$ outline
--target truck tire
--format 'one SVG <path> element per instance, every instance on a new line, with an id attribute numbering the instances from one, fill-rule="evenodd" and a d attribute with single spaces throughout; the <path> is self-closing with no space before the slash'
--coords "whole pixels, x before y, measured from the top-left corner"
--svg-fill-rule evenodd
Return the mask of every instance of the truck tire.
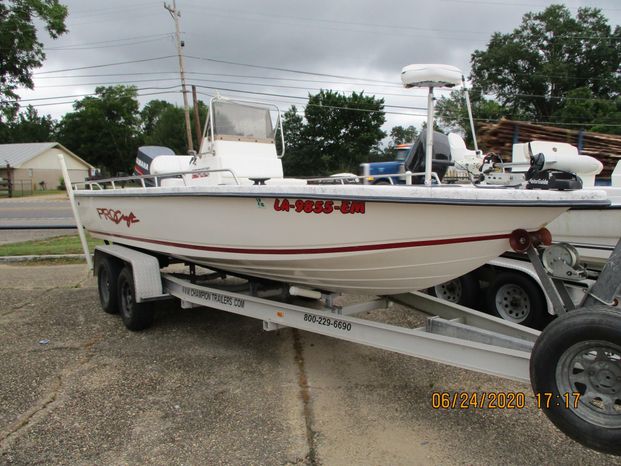
<path id="1" fill-rule="evenodd" d="M 471 273 L 465 275 L 433 287 L 428 290 L 430 295 L 437 297 L 444 300 L 470 308 L 475 308 L 480 290 L 478 281 Z"/>
<path id="2" fill-rule="evenodd" d="M 553 423 L 568 436 L 588 447 L 608 454 L 621 455 L 621 311 L 601 305 L 569 311 L 555 320 L 541 333 L 534 346 L 530 362 L 530 373 L 531 383 L 539 406 Z"/>
<path id="3" fill-rule="evenodd" d="M 544 295 L 535 282 L 520 272 L 500 272 L 489 285 L 486 295 L 486 309 L 494 315 L 511 322 L 521 324 L 536 329 L 542 329 L 547 319 L 547 305 Z"/>
<path id="4" fill-rule="evenodd" d="M 118 292 L 117 290 L 118 278 L 121 271 L 121 263 L 117 260 L 109 256 L 102 255 L 98 257 L 96 271 L 99 298 L 102 309 L 107 313 L 112 314 L 117 314 L 119 310 Z"/>
<path id="5" fill-rule="evenodd" d="M 135 297 L 135 288 L 133 276 L 131 269 L 125 266 L 118 277 L 118 298 L 120 315 L 126 328 L 132 331 L 139 331 L 147 328 L 153 323 L 153 312 L 148 303 L 137 303 Z"/>

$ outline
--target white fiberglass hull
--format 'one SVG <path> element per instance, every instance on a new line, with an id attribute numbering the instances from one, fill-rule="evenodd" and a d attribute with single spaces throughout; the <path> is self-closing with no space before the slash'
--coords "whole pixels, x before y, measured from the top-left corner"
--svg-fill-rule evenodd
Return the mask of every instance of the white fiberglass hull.
<path id="1" fill-rule="evenodd" d="M 77 191 L 78 208 L 82 223 L 95 237 L 180 258 L 232 273 L 264 278 L 332 291 L 382 295 L 424 289 L 467 273 L 509 249 L 509 234 L 516 229 L 537 230 L 565 211 L 570 203 L 601 204 L 605 202 L 601 193 L 563 193 L 505 190 L 480 190 L 460 187 L 348 186 L 228 186 Z"/>
<path id="2" fill-rule="evenodd" d="M 555 242 L 567 242 L 576 247 L 580 255 L 581 262 L 585 263 L 590 268 L 601 269 L 608 259 L 621 236 L 621 187 L 603 188 L 611 201 L 611 206 L 597 209 L 571 209 L 550 223 L 548 227 L 551 232 Z"/>

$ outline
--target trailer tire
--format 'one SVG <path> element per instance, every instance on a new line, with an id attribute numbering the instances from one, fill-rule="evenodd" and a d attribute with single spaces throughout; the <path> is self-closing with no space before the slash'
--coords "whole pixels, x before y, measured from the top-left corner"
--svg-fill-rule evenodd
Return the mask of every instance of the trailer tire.
<path id="1" fill-rule="evenodd" d="M 544 330 L 535 343 L 530 360 L 530 374 L 532 387 L 536 395 L 539 394 L 539 403 L 546 416 L 566 435 L 588 447 L 608 454 L 621 455 L 621 311 L 599 305 L 568 312 L 556 319 Z M 577 403 L 574 393 L 580 393 Z"/>
<path id="2" fill-rule="evenodd" d="M 131 268 L 125 266 L 118 277 L 118 298 L 120 315 L 126 328 L 132 331 L 139 331 L 147 328 L 153 323 L 153 312 L 148 303 L 137 303 L 135 297 L 135 288 L 133 276 Z"/>
<path id="3" fill-rule="evenodd" d="M 502 272 L 490 283 L 486 295 L 486 307 L 488 311 L 505 320 L 537 329 L 542 329 L 546 321 L 547 305 L 544 295 L 534 281 L 520 273 L 514 272 Z"/>
<path id="4" fill-rule="evenodd" d="M 429 294 L 444 300 L 473 309 L 477 305 L 477 300 L 480 290 L 478 280 L 471 274 L 467 274 L 439 285 L 429 288 Z"/>
<path id="5" fill-rule="evenodd" d="M 103 255 L 98 258 L 96 271 L 98 291 L 101 306 L 104 311 L 109 314 L 117 314 L 119 311 L 119 304 L 117 287 L 119 275 L 121 271 L 121 264 L 115 258 Z"/>

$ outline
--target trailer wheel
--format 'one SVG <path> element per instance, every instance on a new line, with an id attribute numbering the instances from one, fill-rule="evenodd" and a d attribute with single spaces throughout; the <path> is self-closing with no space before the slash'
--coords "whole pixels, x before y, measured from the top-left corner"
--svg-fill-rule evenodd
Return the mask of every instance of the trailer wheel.
<path id="1" fill-rule="evenodd" d="M 119 310 L 118 292 L 117 290 L 118 278 L 121 271 L 121 266 L 118 261 L 108 256 L 103 255 L 98 259 L 96 272 L 98 288 L 98 293 L 102 309 L 107 313 L 112 314 L 117 314 Z"/>
<path id="2" fill-rule="evenodd" d="M 467 274 L 463 276 L 433 287 L 429 289 L 429 294 L 444 300 L 467 307 L 471 308 L 475 307 L 478 295 L 480 290 L 478 280 L 471 274 Z"/>
<path id="3" fill-rule="evenodd" d="M 486 306 L 489 311 L 505 320 L 537 329 L 543 328 L 547 311 L 546 301 L 538 286 L 529 278 L 519 273 L 511 272 L 502 272 L 490 284 L 486 296 Z"/>
<path id="4" fill-rule="evenodd" d="M 118 279 L 118 298 L 121 317 L 126 328 L 132 331 L 138 331 L 146 329 L 152 324 L 153 318 L 153 312 L 147 303 L 137 303 L 135 299 L 135 287 L 131 268 L 125 267 L 121 272 Z"/>
<path id="5" fill-rule="evenodd" d="M 545 414 L 565 434 L 588 447 L 610 454 L 621 455 L 621 312 L 600 305 L 572 311 L 556 319 L 543 331 L 534 346 L 530 363 L 530 376 L 533 389 Z"/>

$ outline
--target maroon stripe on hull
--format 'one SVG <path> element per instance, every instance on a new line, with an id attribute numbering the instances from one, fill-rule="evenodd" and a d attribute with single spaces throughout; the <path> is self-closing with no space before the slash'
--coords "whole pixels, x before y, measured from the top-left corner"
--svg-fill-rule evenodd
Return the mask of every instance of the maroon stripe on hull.
<path id="1" fill-rule="evenodd" d="M 385 250 L 418 247 L 454 244 L 506 239 L 510 238 L 510 234 L 504 234 L 470 237 L 453 238 L 392 243 L 334 247 L 293 249 L 262 249 L 258 248 L 252 249 L 209 246 L 181 243 L 161 240 L 136 237 L 127 235 L 101 232 L 97 231 L 91 231 L 91 233 L 147 243 L 194 250 L 243 254 L 268 254 L 279 255 L 312 254 Z"/>

